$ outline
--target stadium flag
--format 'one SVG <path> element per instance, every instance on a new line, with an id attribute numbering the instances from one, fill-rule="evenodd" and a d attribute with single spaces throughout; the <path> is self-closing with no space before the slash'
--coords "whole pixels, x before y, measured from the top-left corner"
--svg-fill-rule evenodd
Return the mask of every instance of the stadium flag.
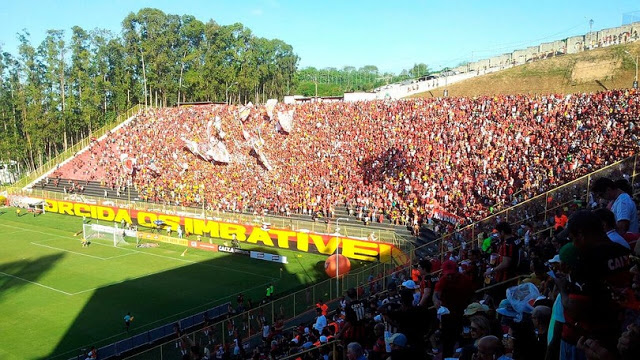
<path id="1" fill-rule="evenodd" d="M 157 174 L 161 173 L 159 171 L 159 170 L 156 165 L 154 161 L 155 160 L 151 160 L 148 165 L 147 168 Z"/>
<path id="2" fill-rule="evenodd" d="M 293 118 L 295 111 L 296 110 L 288 110 L 290 111 L 282 112 L 278 112 L 278 123 L 280 127 L 281 130 L 286 133 L 290 133 L 292 129 L 293 123 Z"/>
<path id="3" fill-rule="evenodd" d="M 136 164 L 136 160 L 135 158 L 131 158 L 126 154 L 121 154 L 120 157 L 121 163 L 125 171 L 131 174 L 134 170 L 134 165 Z"/>
<path id="4" fill-rule="evenodd" d="M 186 138 L 181 138 L 181 139 L 184 143 L 185 148 L 186 148 L 192 153 L 197 156 L 203 157 L 202 156 L 199 152 L 198 145 L 195 141 L 184 139 Z"/>
<path id="5" fill-rule="evenodd" d="M 252 146 L 253 150 L 257 154 L 259 159 L 262 164 L 268 171 L 272 171 L 273 169 L 271 165 L 266 157 L 261 150 L 256 144 L 255 141 Z"/>
<path id="6" fill-rule="evenodd" d="M 185 249 L 180 256 L 184 257 L 187 252 L 188 249 Z"/>
<path id="7" fill-rule="evenodd" d="M 219 139 L 225 139 L 223 138 L 227 135 L 226 134 L 222 129 L 222 122 L 220 117 L 218 116 L 217 115 L 214 119 L 213 125 L 216 131 L 217 131 L 217 135 Z"/>
<path id="8" fill-rule="evenodd" d="M 225 145 L 222 141 L 218 140 L 216 144 L 210 144 L 210 148 L 207 152 L 207 154 L 213 161 L 221 163 L 230 163 L 230 155 Z"/>
<path id="9" fill-rule="evenodd" d="M 269 118 L 272 119 L 273 117 L 273 112 L 278 102 L 277 99 L 268 99 L 265 105 L 266 111 Z"/>
<path id="10" fill-rule="evenodd" d="M 458 224 L 462 219 L 454 214 L 447 211 L 439 206 L 434 206 L 431 216 L 433 218 L 447 222 L 448 222 L 454 225 Z"/>
<path id="11" fill-rule="evenodd" d="M 250 102 L 245 105 L 239 108 L 238 112 L 238 116 L 242 122 L 246 121 L 246 120 L 249 116 L 251 112 L 252 106 L 254 105 Z"/>

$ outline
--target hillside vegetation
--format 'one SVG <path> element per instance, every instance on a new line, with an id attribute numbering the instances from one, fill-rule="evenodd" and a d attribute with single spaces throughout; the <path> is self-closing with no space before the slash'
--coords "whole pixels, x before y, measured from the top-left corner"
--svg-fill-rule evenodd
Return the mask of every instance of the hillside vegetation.
<path id="1" fill-rule="evenodd" d="M 555 93 L 572 93 L 593 92 L 616 88 L 628 88 L 632 86 L 635 74 L 635 63 L 631 56 L 625 53 L 625 49 L 635 58 L 640 52 L 640 41 L 632 44 L 618 45 L 575 54 L 561 56 L 514 67 L 503 71 L 474 78 L 450 85 L 446 87 L 449 91 L 449 96 L 468 96 L 527 93 L 532 94 Z M 435 97 L 442 96 L 445 87 L 440 87 L 430 91 L 414 95 L 413 97 Z"/>

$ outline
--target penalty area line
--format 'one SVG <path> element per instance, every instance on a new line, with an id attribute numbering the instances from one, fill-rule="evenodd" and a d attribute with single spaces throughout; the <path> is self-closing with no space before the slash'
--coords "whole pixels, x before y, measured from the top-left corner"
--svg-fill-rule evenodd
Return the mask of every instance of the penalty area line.
<path id="1" fill-rule="evenodd" d="M 35 285 L 54 291 L 61 293 L 65 295 L 70 296 L 75 295 L 52 287 L 35 282 L 26 279 L 13 275 L 6 273 L 0 271 L 0 274 L 9 277 L 29 283 Z"/>
<path id="2" fill-rule="evenodd" d="M 78 255 L 80 255 L 100 260 L 107 260 L 110 258 L 105 258 L 87 254 L 82 253 L 69 250 L 51 246 L 46 245 L 34 242 L 31 242 L 31 244 L 51 249 L 56 250 L 62 251 Z"/>

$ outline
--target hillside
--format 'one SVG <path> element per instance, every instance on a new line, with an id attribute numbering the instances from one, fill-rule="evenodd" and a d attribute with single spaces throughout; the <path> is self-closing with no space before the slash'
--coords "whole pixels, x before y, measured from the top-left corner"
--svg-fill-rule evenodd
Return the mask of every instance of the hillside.
<path id="1" fill-rule="evenodd" d="M 459 82 L 446 87 L 449 91 L 449 96 L 467 96 L 526 93 L 571 93 L 592 92 L 615 88 L 627 88 L 632 86 L 635 74 L 635 63 L 624 51 L 630 52 L 634 57 L 640 53 L 640 42 L 630 44 L 618 45 L 575 54 L 561 56 L 519 66 L 509 69 Z M 415 95 L 411 97 L 433 97 L 442 96 L 445 87 L 441 87 Z"/>

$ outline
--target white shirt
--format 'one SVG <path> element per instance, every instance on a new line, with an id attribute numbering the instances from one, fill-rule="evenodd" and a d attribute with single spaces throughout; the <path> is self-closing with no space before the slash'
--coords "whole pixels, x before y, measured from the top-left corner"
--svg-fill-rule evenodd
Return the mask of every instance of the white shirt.
<path id="1" fill-rule="evenodd" d="M 636 206 L 634 202 L 631 198 L 627 193 L 622 193 L 617 197 L 612 206 L 611 210 L 614 214 L 616 222 L 623 220 L 628 220 L 630 223 L 628 232 L 637 233 L 640 231 Z"/>
<path id="2" fill-rule="evenodd" d="M 618 233 L 614 230 L 610 230 L 607 234 L 607 235 L 612 242 L 619 244 L 630 250 L 630 246 L 628 242 Z"/>

